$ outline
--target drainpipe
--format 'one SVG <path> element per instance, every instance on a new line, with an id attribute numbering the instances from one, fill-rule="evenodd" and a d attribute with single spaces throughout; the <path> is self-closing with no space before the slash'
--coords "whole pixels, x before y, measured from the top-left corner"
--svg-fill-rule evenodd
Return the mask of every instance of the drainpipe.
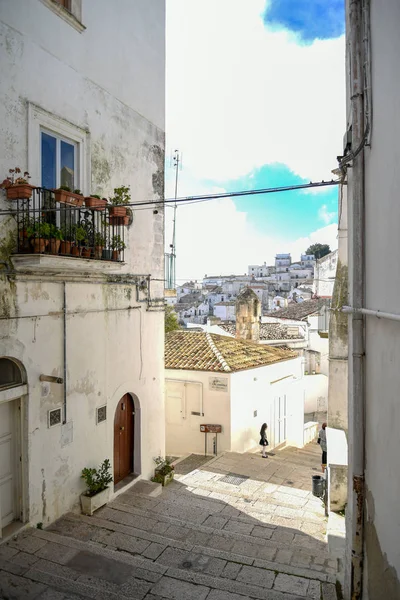
<path id="1" fill-rule="evenodd" d="M 66 294 L 66 283 L 64 280 L 63 285 L 63 370 L 64 374 L 63 381 L 63 424 L 66 424 L 67 420 L 67 381 L 66 377 L 67 371 L 66 348 L 66 329 L 67 317 Z"/>
<path id="2" fill-rule="evenodd" d="M 351 517 L 349 536 L 351 547 L 351 561 L 350 588 L 352 600 L 359 600 L 362 596 L 363 559 L 364 541 L 364 501 L 365 497 L 364 476 L 365 454 L 365 413 L 364 350 L 364 315 L 356 310 L 351 317 L 352 365 L 352 376 L 349 380 L 349 432 L 351 437 L 350 454 L 349 500 L 352 504 L 350 513 Z M 351 112 L 352 118 L 352 151 L 362 148 L 354 157 L 350 168 L 352 193 L 350 205 L 352 213 L 352 260 L 350 273 L 352 306 L 356 309 L 362 308 L 364 303 L 364 254 L 364 159 L 363 140 L 365 140 L 364 106 L 363 51 L 363 0 L 347 0 L 349 20 Z"/>

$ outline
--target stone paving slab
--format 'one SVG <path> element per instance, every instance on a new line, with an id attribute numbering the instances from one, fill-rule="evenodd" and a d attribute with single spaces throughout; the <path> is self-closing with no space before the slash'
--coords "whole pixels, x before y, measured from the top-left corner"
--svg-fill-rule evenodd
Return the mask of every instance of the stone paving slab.
<path id="1" fill-rule="evenodd" d="M 6 575 L 1 585 L 13 588 L 14 598 L 43 598 L 63 600 L 80 598 L 154 600 L 302 600 L 337 600 L 335 587 L 337 560 L 330 556 L 323 536 L 326 522 L 321 505 L 304 486 L 319 460 L 319 455 L 312 449 L 300 452 L 292 448 L 278 453 L 265 465 L 258 455 L 227 454 L 213 459 L 172 483 L 156 498 L 133 492 L 133 488 L 90 517 L 68 514 L 45 530 L 31 529 L 0 547 L 0 571 Z M 227 473 L 240 473 L 250 478 L 240 485 L 225 484 L 219 480 Z M 0 588 L 0 597 L 9 591 Z"/>

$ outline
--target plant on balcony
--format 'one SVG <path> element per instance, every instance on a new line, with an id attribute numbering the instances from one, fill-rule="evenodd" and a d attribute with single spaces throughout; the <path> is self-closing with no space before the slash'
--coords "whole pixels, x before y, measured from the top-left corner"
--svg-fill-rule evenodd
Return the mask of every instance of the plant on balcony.
<path id="1" fill-rule="evenodd" d="M 57 189 L 53 190 L 55 195 L 55 201 L 61 203 L 79 207 L 83 205 L 84 198 L 80 190 L 75 190 L 73 193 L 68 186 L 61 186 Z"/>
<path id="2" fill-rule="evenodd" d="M 80 256 L 82 251 L 83 243 L 86 237 L 86 232 L 84 227 L 80 224 L 75 224 L 71 226 L 71 233 L 73 240 L 72 242 L 71 253 L 74 256 Z"/>
<path id="3" fill-rule="evenodd" d="M 111 240 L 112 256 L 112 260 L 119 261 L 120 259 L 120 254 L 126 247 L 126 245 L 119 235 L 114 235 Z"/>
<path id="4" fill-rule="evenodd" d="M 85 481 L 88 489 L 81 496 L 82 514 L 91 515 L 96 510 L 108 502 L 109 494 L 109 485 L 113 479 L 111 473 L 110 474 L 111 467 L 109 459 L 105 459 L 98 469 L 92 468 L 83 468 L 81 476 Z"/>
<path id="5" fill-rule="evenodd" d="M 27 229 L 27 235 L 30 240 L 33 247 L 34 253 L 41 253 L 45 252 L 46 247 L 48 243 L 48 239 L 50 235 L 50 224 L 45 222 L 33 222 Z"/>
<path id="6" fill-rule="evenodd" d="M 64 255 L 70 255 L 71 253 L 72 242 L 74 238 L 73 226 L 64 225 L 60 228 L 62 235 L 62 239 L 60 249 L 60 253 Z"/>
<path id="7" fill-rule="evenodd" d="M 110 200 L 111 205 L 109 213 L 110 214 L 110 218 L 115 217 L 122 218 L 127 217 L 127 213 L 128 209 L 127 206 L 130 202 L 131 198 L 129 186 L 122 186 L 118 188 L 114 188 L 114 196 Z"/>
<path id="8" fill-rule="evenodd" d="M 29 172 L 25 171 L 22 177 L 21 174 L 21 170 L 18 166 L 13 169 L 9 169 L 9 174 L 6 179 L 5 178 L 0 187 L 7 189 L 6 190 L 6 196 L 8 200 L 17 199 L 27 199 L 31 198 L 32 194 L 33 186 L 29 184 L 28 180 L 30 179 Z"/>
<path id="9" fill-rule="evenodd" d="M 151 479 L 153 482 L 160 483 L 164 486 L 168 485 L 174 478 L 174 467 L 169 459 L 159 456 L 153 459 L 156 465 L 155 471 L 155 475 Z"/>
<path id="10" fill-rule="evenodd" d="M 98 195 L 92 193 L 89 197 L 85 197 L 85 205 L 86 207 L 94 210 L 101 211 L 105 210 L 106 207 L 108 202 L 106 198 L 102 198 Z"/>
<path id="11" fill-rule="evenodd" d="M 80 242 L 82 249 L 81 255 L 85 258 L 90 258 L 92 253 L 94 242 L 94 229 L 93 222 L 89 218 L 86 213 L 82 220 L 80 221 L 79 226 L 84 233 L 84 237 Z"/>
<path id="12" fill-rule="evenodd" d="M 62 230 L 52 223 L 50 226 L 49 241 L 50 254 L 58 254 L 60 249 L 61 242 L 63 241 L 63 234 Z"/>
<path id="13" fill-rule="evenodd" d="M 105 244 L 105 236 L 99 232 L 96 232 L 94 237 L 95 257 L 95 258 L 100 259 L 102 258 L 102 254 Z"/>

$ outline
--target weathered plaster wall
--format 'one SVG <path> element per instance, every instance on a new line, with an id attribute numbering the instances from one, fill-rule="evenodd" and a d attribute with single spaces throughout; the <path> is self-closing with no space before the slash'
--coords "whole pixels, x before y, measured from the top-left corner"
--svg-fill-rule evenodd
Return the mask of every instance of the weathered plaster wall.
<path id="1" fill-rule="evenodd" d="M 73 425 L 73 441 L 63 446 L 61 425 L 48 428 L 48 410 L 62 406 L 64 386 L 39 382 L 40 374 L 63 377 L 63 283 L 17 282 L 16 296 L 20 319 L 0 322 L 1 353 L 17 359 L 26 367 L 29 397 L 25 407 L 28 419 L 29 520 L 33 523 L 38 522 L 48 523 L 79 503 L 79 495 L 85 488 L 79 476 L 83 467 L 96 465 L 106 458 L 113 460 L 114 415 L 116 404 L 125 393 L 135 394 L 140 402 L 141 435 L 141 472 L 144 477 L 150 477 L 153 469 L 152 457 L 164 452 L 163 368 L 160 353 L 154 350 L 163 346 L 163 331 L 160 313 L 149 313 L 134 300 L 136 293 L 135 286 L 97 285 L 81 283 L 66 283 L 67 321 L 67 421 Z M 96 426 L 96 407 L 107 405 L 107 421 Z"/>
<path id="2" fill-rule="evenodd" d="M 29 521 L 48 523 L 77 504 L 83 485 L 79 477 L 83 466 L 94 466 L 107 457 L 113 459 L 113 423 L 116 404 L 126 392 L 135 393 L 140 404 L 141 436 L 139 464 L 142 476 L 151 477 L 153 470 L 153 456 L 165 453 L 163 378 L 163 312 L 138 302 L 136 285 L 107 285 L 112 280 L 129 280 L 132 274 L 150 275 L 150 299 L 162 298 L 164 273 L 163 210 L 159 206 L 157 214 L 151 210 L 133 210 L 133 223 L 126 231 L 125 263 L 117 265 L 105 275 L 99 271 L 99 283 L 90 283 L 90 278 L 96 279 L 93 262 L 87 261 L 86 273 L 78 275 L 75 267 L 77 259 L 54 257 L 53 269 L 30 267 L 30 274 L 13 271 L 9 258 L 8 231 L 14 228 L 9 216 L 0 223 L 0 257 L 11 265 L 11 274 L 0 264 L 1 275 L 0 314 L 10 319 L 0 321 L 0 354 L 20 360 L 26 370 L 29 392 L 23 403 L 25 418 L 27 489 L 25 498 Z M 83 2 L 82 20 L 87 29 L 80 34 L 40 1 L 1 2 L 0 19 L 0 69 L 2 76 L 0 95 L 0 180 L 4 178 L 10 167 L 18 166 L 31 172 L 33 185 L 40 185 L 40 146 L 32 147 L 32 108 L 37 107 L 60 123 L 70 124 L 85 136 L 86 170 L 80 174 L 82 192 L 111 196 L 114 186 L 131 185 L 132 202 L 163 198 L 165 75 L 165 1 L 121 0 L 118 12 L 108 1 Z M 39 383 L 40 374 L 63 376 L 62 282 L 66 281 L 67 311 L 80 313 L 67 315 L 67 420 L 73 424 L 73 441 L 64 445 L 61 427 L 47 428 L 48 409 L 62 405 L 62 385 Z M 95 408 L 107 404 L 107 422 L 96 425 Z M 0 193 L 0 209 L 11 207 Z M 139 300 L 149 299 L 147 292 L 139 292 Z"/>
<path id="3" fill-rule="evenodd" d="M 317 260 L 316 263 L 314 277 L 316 294 L 321 297 L 332 297 L 337 265 L 338 254 L 338 250 L 335 250 L 322 258 Z"/>
<path id="4" fill-rule="evenodd" d="M 366 497 L 365 528 L 365 555 L 363 587 L 363 598 L 400 598 L 400 520 L 398 506 L 400 494 L 400 480 L 398 473 L 400 410 L 399 396 L 400 380 L 399 360 L 400 356 L 400 323 L 366 316 L 365 335 L 365 475 Z M 400 79 L 392 75 L 397 67 L 397 57 L 400 52 L 398 25 L 400 21 L 400 5 L 397 0 L 388 0 L 383 4 L 371 0 L 371 53 L 373 116 L 371 146 L 365 149 L 365 226 L 365 307 L 399 314 L 400 275 L 397 264 L 400 251 L 400 237 L 398 233 L 400 210 L 397 191 L 400 184 L 399 160 L 400 152 L 398 141 L 400 133 L 398 102 L 400 95 Z M 353 445 L 361 440 L 349 440 L 349 466 L 351 469 Z M 352 371 L 352 347 L 349 351 L 349 375 Z M 349 206 L 352 201 L 352 189 L 349 185 Z M 352 236 L 353 224 L 350 220 L 348 233 Z M 353 254 L 350 261 L 357 261 L 358 257 Z M 349 409 L 354 399 L 349 396 Z M 349 410 L 350 422 L 354 413 Z M 350 299 L 352 283 L 350 275 Z"/>

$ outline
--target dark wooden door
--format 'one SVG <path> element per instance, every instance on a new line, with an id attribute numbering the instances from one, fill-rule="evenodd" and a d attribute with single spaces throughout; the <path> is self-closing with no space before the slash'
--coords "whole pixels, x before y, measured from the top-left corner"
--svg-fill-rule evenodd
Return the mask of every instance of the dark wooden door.
<path id="1" fill-rule="evenodd" d="M 127 393 L 120 400 L 116 408 L 114 423 L 114 483 L 117 483 L 133 472 L 134 425 L 134 406 L 132 397 Z"/>

